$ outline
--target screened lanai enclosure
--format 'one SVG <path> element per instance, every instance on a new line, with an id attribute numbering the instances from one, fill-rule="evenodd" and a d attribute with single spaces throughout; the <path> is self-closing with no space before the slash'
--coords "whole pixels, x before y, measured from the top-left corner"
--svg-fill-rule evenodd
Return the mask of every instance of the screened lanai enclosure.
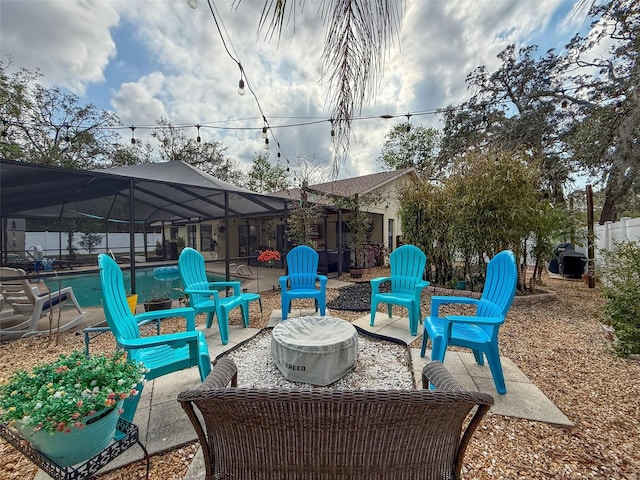
<path id="1" fill-rule="evenodd" d="M 6 218 L 42 218 L 46 219 L 87 218 L 102 220 L 108 223 L 128 223 L 131 240 L 129 256 L 133 291 L 135 291 L 135 231 L 155 225 L 177 225 L 194 224 L 207 220 L 218 220 L 226 224 L 236 219 L 278 217 L 286 216 L 289 199 L 256 193 L 222 181 L 180 161 L 145 164 L 92 171 L 85 171 L 0 159 L 0 218 L 2 222 L 2 264 L 6 263 L 9 250 Z M 229 228 L 220 233 L 228 244 Z M 226 250 L 226 272 L 229 276 L 229 258 Z"/>

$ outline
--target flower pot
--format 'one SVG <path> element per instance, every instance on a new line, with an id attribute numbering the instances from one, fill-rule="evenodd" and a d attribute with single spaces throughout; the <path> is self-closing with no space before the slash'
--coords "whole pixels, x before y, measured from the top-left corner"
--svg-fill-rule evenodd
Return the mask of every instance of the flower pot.
<path id="1" fill-rule="evenodd" d="M 454 289 L 459 290 L 465 290 L 466 288 L 466 281 L 462 280 L 458 280 L 460 281 L 456 281 L 454 285 Z"/>
<path id="2" fill-rule="evenodd" d="M 144 302 L 144 306 L 145 312 L 170 309 L 172 308 L 172 299 L 160 299 L 162 300 L 157 300 L 146 302 Z"/>
<path id="3" fill-rule="evenodd" d="M 361 278 L 364 272 L 364 268 L 351 267 L 349 270 L 349 273 L 352 278 Z"/>
<path id="4" fill-rule="evenodd" d="M 138 294 L 130 294 L 128 295 L 127 296 L 127 300 L 131 313 L 135 315 L 138 298 Z"/>
<path id="5" fill-rule="evenodd" d="M 26 426 L 22 425 L 18 422 L 16 427 L 24 438 L 28 440 L 33 446 L 61 467 L 73 465 L 84 461 L 96 455 L 109 445 L 115 434 L 119 416 L 119 408 L 123 402 L 119 402 L 115 408 L 105 409 L 93 415 L 90 419 L 86 420 L 86 425 L 81 428 L 70 426 L 70 432 L 57 432 L 51 433 L 44 430 L 34 432 L 32 425 Z"/>

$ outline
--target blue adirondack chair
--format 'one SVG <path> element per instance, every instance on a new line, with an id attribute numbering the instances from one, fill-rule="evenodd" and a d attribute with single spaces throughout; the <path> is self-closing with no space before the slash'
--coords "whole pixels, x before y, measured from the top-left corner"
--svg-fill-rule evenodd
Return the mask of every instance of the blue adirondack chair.
<path id="1" fill-rule="evenodd" d="M 407 308 L 408 312 L 410 333 L 417 337 L 418 324 L 421 317 L 420 309 L 421 295 L 422 290 L 431 283 L 422 279 L 426 263 L 426 255 L 418 248 L 412 245 L 403 245 L 392 252 L 389 259 L 390 265 L 390 277 L 378 277 L 371 280 L 371 313 L 370 325 L 374 326 L 376 311 L 379 303 L 387 303 L 388 317 L 392 318 L 392 305 L 399 305 Z M 390 282 L 390 292 L 379 292 L 380 284 L 386 281 Z"/>
<path id="2" fill-rule="evenodd" d="M 506 394 L 506 389 L 498 347 L 498 332 L 513 301 L 517 284 L 517 266 L 513 252 L 505 250 L 493 257 L 488 264 L 485 285 L 480 299 L 446 296 L 432 296 L 430 315 L 424 319 L 424 332 L 420 356 L 424 357 L 428 338 L 432 341 L 432 354 L 431 359 L 443 362 L 448 344 L 472 349 L 477 364 L 484 365 L 484 354 L 486 356 L 498 394 Z M 448 315 L 443 318 L 438 315 L 440 305 L 452 303 L 476 305 L 475 316 Z"/>
<path id="3" fill-rule="evenodd" d="M 281 291 L 282 319 L 283 321 L 287 319 L 288 314 L 291 310 L 291 301 L 294 299 L 311 298 L 315 300 L 315 307 L 316 311 L 320 310 L 320 314 L 324 317 L 326 310 L 326 292 L 327 276 L 317 274 L 319 258 L 318 252 L 307 246 L 302 245 L 294 247 L 286 256 L 286 260 L 288 275 L 279 277 L 279 282 Z M 319 281 L 319 287 L 315 284 Z"/>
<path id="4" fill-rule="evenodd" d="M 215 314 L 218 318 L 218 324 L 222 345 L 227 344 L 229 339 L 228 317 L 230 312 L 233 308 L 240 307 L 242 312 L 243 323 L 246 328 L 249 324 L 248 303 L 242 295 L 239 281 L 227 281 L 209 282 L 206 273 L 204 258 L 197 250 L 187 246 L 181 253 L 178 261 L 180 273 L 186 292 L 189 296 L 190 306 L 195 309 L 196 314 L 207 313 L 206 327 L 211 328 Z M 221 296 L 220 291 L 230 287 L 233 291 L 233 296 Z"/>
<path id="5" fill-rule="evenodd" d="M 107 322 L 119 347 L 127 351 L 129 358 L 142 362 L 148 370 L 144 377 L 149 380 L 177 371 L 198 365 L 201 380 L 204 381 L 211 369 L 211 362 L 205 338 L 202 332 L 195 330 L 195 311 L 191 308 L 178 308 L 166 310 L 159 310 L 133 315 L 127 302 L 121 269 L 111 257 L 105 254 L 99 254 L 98 260 L 103 301 L 103 306 Z M 139 324 L 152 320 L 159 320 L 171 317 L 184 317 L 186 321 L 186 331 L 177 333 L 140 337 Z M 122 417 L 131 422 L 135 413 L 140 395 L 125 400 Z M 141 384 L 138 389 L 143 390 Z"/>

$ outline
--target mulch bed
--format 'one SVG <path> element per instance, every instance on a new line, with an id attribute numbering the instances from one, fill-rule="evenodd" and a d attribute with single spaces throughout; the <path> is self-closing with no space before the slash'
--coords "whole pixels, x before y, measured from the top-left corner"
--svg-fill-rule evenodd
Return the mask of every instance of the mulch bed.
<path id="1" fill-rule="evenodd" d="M 361 312 L 370 311 L 371 305 L 371 286 L 370 282 L 358 282 L 353 285 L 345 287 L 339 289 L 338 297 L 328 302 L 327 307 L 331 309 L 340 310 L 344 310 Z M 379 292 L 389 292 L 389 282 L 383 282 L 379 288 Z"/>

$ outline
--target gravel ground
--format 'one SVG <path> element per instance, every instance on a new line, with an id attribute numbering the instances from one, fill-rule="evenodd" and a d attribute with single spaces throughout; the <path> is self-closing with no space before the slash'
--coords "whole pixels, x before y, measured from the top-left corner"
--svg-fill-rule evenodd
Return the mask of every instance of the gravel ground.
<path id="1" fill-rule="evenodd" d="M 271 331 L 263 331 L 249 342 L 228 355 L 236 364 L 238 368 L 238 384 L 245 388 L 302 388 L 325 389 L 329 388 L 344 389 L 415 389 L 408 350 L 403 346 L 387 341 L 371 339 L 359 334 L 357 359 L 355 367 L 329 386 L 322 386 L 291 382 L 286 379 L 272 360 L 271 351 Z"/>
<path id="2" fill-rule="evenodd" d="M 602 301 L 599 289 L 588 289 L 583 282 L 545 278 L 543 288 L 557 293 L 557 300 L 546 303 L 513 306 L 500 333 L 500 348 L 503 356 L 509 357 L 576 425 L 570 428 L 496 415 L 488 415 L 472 439 L 466 454 L 463 475 L 464 479 L 640 479 L 640 363 L 635 360 L 617 358 L 611 353 L 611 334 L 599 323 Z M 57 343 L 40 338 L 24 339 L 0 346 L 1 382 L 15 369 L 30 367 L 36 358 L 42 362 L 50 361 L 60 353 L 82 348 L 82 336 L 62 334 Z M 182 480 L 198 445 L 191 444 L 172 452 L 152 457 L 151 479 Z M 32 479 L 37 471 L 31 463 L 4 442 L 0 442 L 0 470 L 2 479 Z M 135 464 L 97 477 L 103 480 L 126 480 L 144 477 L 144 467 Z M 267 292 L 261 297 L 265 313 L 279 307 L 279 292 Z M 104 335 L 92 344 L 92 351 L 114 349 L 113 336 Z M 362 316 L 362 311 L 343 311 L 332 308 L 332 314 L 351 321 Z M 257 301 L 251 304 L 252 326 L 261 327 Z M 384 269 L 372 269 L 363 280 L 388 274 Z M 176 330 L 177 323 L 165 322 L 162 331 Z M 338 290 L 328 290 L 328 302 L 338 297 Z M 233 311 L 230 322 L 241 324 L 240 315 Z M 429 295 L 423 297 L 423 312 L 428 311 Z M 419 347 L 419 339 L 411 346 Z"/>

